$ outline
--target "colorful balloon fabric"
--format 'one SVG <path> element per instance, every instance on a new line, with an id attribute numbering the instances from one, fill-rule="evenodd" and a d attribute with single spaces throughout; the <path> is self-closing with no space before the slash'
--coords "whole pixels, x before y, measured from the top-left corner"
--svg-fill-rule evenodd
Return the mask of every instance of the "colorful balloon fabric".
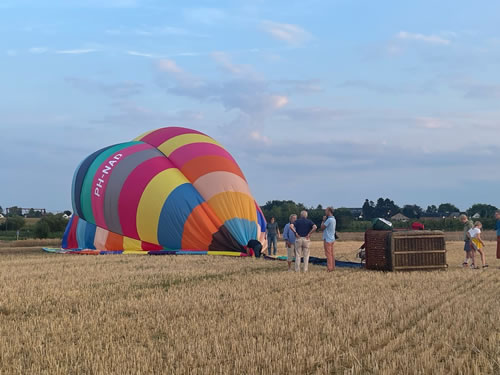
<path id="1" fill-rule="evenodd" d="M 107 147 L 95 152 L 82 161 L 75 172 L 72 185 L 72 201 L 74 213 L 65 231 L 62 245 L 63 249 L 81 249 L 107 251 L 139 252 L 157 251 L 182 253 L 191 252 L 236 255 L 245 252 L 244 247 L 252 238 L 264 242 L 266 223 L 262 212 L 250 193 L 248 184 L 241 170 L 231 155 L 215 139 L 195 130 L 178 127 L 168 127 L 155 130 L 142 135 L 132 141 Z"/>

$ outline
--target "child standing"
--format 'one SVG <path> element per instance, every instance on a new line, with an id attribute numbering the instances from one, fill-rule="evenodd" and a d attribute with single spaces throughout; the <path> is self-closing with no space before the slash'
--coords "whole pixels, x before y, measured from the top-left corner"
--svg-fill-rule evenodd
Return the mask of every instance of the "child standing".
<path id="1" fill-rule="evenodd" d="M 471 239 L 471 244 L 473 249 L 478 251 L 480 254 L 483 268 L 489 267 L 486 263 L 484 249 L 485 244 L 484 243 L 481 238 L 481 235 L 482 223 L 478 221 L 477 220 L 474 224 L 474 228 L 473 228 L 468 232 Z M 470 267 L 475 268 L 476 268 L 474 264 Z"/>
<path id="2" fill-rule="evenodd" d="M 464 225 L 463 233 L 465 257 L 465 259 L 463 263 L 463 267 L 468 267 L 468 260 L 471 259 L 472 263 L 473 266 L 474 264 L 474 252 L 471 246 L 471 239 L 468 232 L 474 227 L 474 225 L 472 221 L 468 219 L 468 218 L 465 214 L 461 214 L 459 218 L 460 220 Z"/>

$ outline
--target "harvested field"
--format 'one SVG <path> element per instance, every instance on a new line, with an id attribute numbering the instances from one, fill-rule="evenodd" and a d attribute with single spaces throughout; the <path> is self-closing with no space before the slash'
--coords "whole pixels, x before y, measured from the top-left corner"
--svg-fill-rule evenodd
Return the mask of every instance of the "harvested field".
<path id="1" fill-rule="evenodd" d="M 79 256 L 43 254 L 38 247 L 0 248 L 0 374 L 46 373 L 55 374 L 135 374 L 140 373 L 213 374 L 217 373 L 274 374 L 316 373 L 391 374 L 423 373 L 428 374 L 500 374 L 500 262 L 494 259 L 495 244 L 488 241 L 486 250 L 490 268 L 486 270 L 461 269 L 463 242 L 448 242 L 448 271 L 386 273 L 362 270 L 338 269 L 329 275 L 323 267 L 311 266 L 308 274 L 286 273 L 286 262 L 207 256 Z M 353 260 L 360 242 L 343 241 L 336 244 L 337 259 Z M 322 256 L 322 244 L 314 241 L 312 255 Z"/>

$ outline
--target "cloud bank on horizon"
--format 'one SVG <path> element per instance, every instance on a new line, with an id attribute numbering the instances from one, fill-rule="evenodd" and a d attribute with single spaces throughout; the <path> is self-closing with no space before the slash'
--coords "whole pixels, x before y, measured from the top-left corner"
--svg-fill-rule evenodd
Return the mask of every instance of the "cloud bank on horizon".
<path id="1" fill-rule="evenodd" d="M 7 183 L 0 184 L 0 206 L 44 206 L 52 210 L 69 209 L 72 174 L 81 160 L 100 147 L 129 140 L 146 131 L 163 126 L 183 126 L 198 129 L 219 140 L 234 155 L 249 180 L 254 195 L 261 204 L 274 199 L 290 199 L 310 205 L 360 206 L 366 198 L 390 197 L 400 204 L 438 204 L 448 200 L 464 210 L 474 203 L 483 202 L 500 206 L 499 186 L 500 146 L 500 29 L 496 18 L 500 4 L 482 0 L 473 3 L 462 1 L 436 3 L 426 0 L 413 4 L 391 1 L 385 3 L 317 0 L 305 3 L 301 1 L 202 1 L 179 5 L 157 0 L 47 0 L 0 1 L 0 30 L 10 37 L 0 40 L 3 65 L 2 77 L 0 174 Z"/>

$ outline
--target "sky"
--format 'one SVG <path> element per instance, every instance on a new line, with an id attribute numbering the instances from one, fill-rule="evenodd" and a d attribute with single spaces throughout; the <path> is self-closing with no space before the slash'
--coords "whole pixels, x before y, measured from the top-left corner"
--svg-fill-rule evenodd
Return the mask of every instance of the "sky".
<path id="1" fill-rule="evenodd" d="M 451 202 L 463 210 L 478 202 L 500 206 L 500 27 L 498 21 L 499 1 L 455 1 L 265 0 L 171 1 L 157 0 L 0 0 L 0 205 L 42 208 L 54 211 L 71 209 L 70 189 L 73 174 L 81 159 L 104 146 L 128 141 L 149 130 L 167 126 L 180 126 L 197 129 L 215 138 L 231 152 L 247 177 L 253 195 L 261 205 L 271 200 L 293 200 L 311 206 L 360 207 L 366 198 L 390 197 L 398 204 L 430 205 Z"/>

